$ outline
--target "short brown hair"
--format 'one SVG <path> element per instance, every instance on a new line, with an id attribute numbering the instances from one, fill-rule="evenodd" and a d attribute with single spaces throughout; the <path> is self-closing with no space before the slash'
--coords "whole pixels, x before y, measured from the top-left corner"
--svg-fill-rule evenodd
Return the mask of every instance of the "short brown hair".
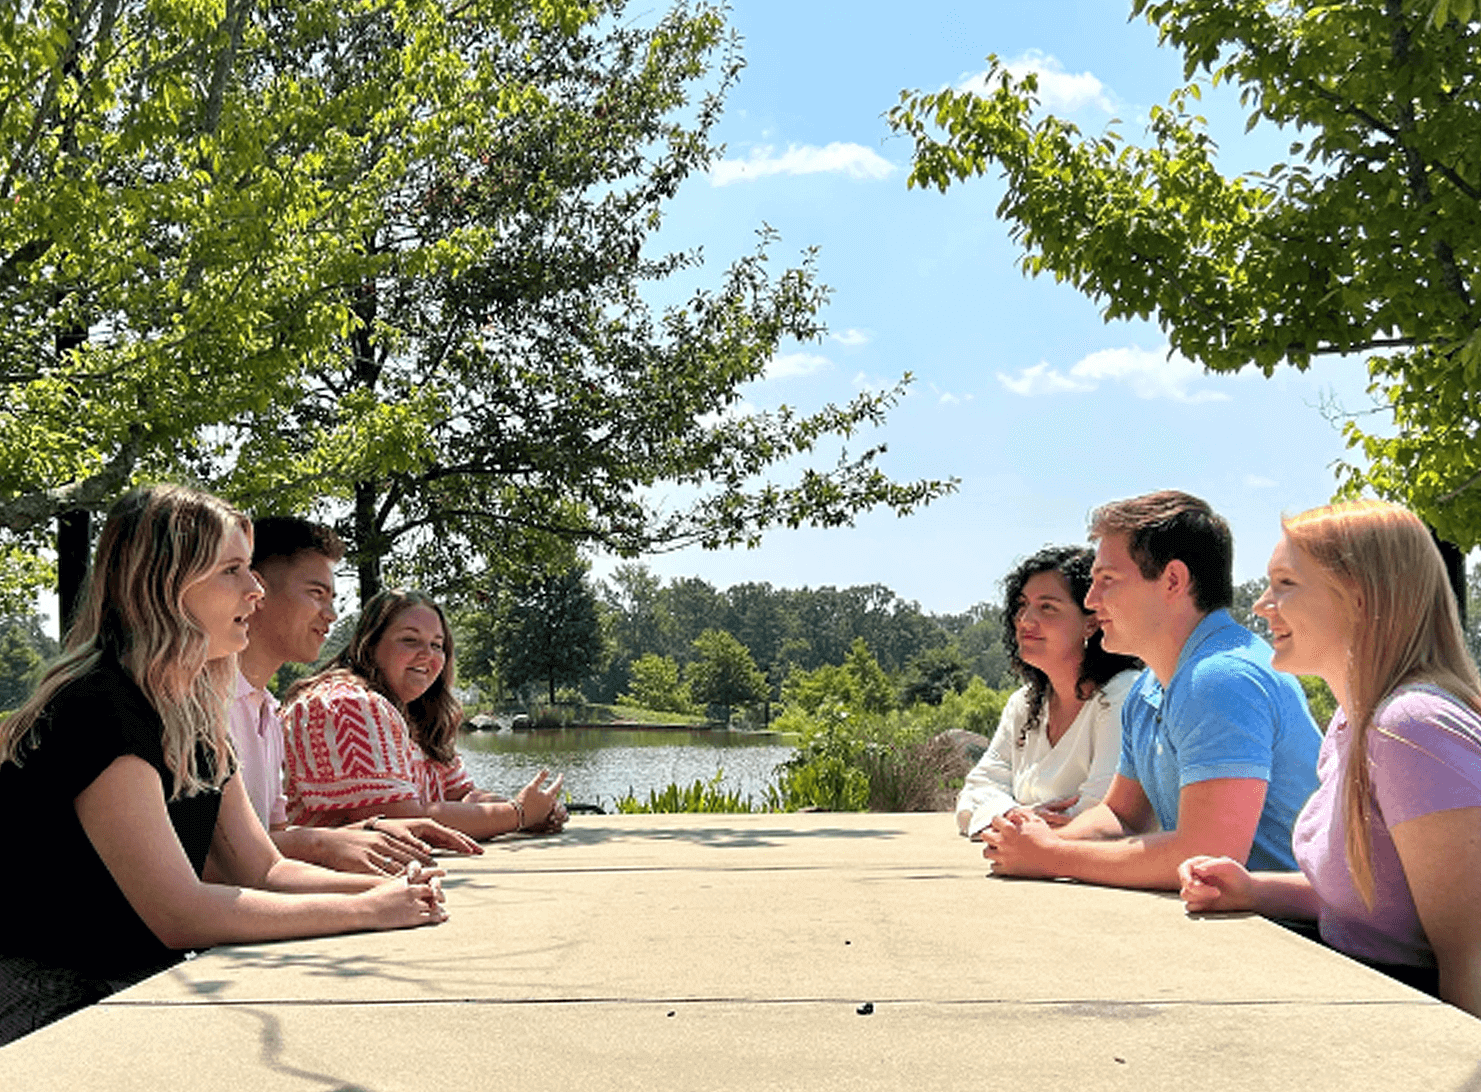
<path id="1" fill-rule="evenodd" d="M 1204 614 L 1233 604 L 1233 539 L 1229 526 L 1205 501 L 1180 491 L 1165 490 L 1106 504 L 1092 512 L 1089 537 L 1100 540 L 1108 535 L 1126 535 L 1129 553 L 1145 580 L 1157 578 L 1172 560 L 1182 561 L 1189 571 L 1195 607 Z"/>
<path id="2" fill-rule="evenodd" d="M 264 563 L 277 559 L 292 560 L 300 553 L 310 551 L 321 554 L 332 563 L 339 563 L 346 555 L 346 545 L 336 533 L 326 525 L 291 516 L 266 516 L 253 520 L 254 542 L 252 564 L 254 568 L 261 568 Z"/>

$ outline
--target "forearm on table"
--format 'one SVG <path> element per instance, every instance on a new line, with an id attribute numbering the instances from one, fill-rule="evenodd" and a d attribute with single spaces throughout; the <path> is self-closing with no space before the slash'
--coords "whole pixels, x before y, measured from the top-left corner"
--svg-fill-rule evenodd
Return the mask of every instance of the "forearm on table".
<path id="1" fill-rule="evenodd" d="M 347 809 L 319 812 L 308 818 L 317 826 L 339 826 L 377 817 L 398 818 L 427 817 L 479 840 L 491 838 L 518 830 L 521 825 L 521 816 L 513 801 L 474 803 L 459 801 L 438 801 L 425 804 L 417 800 L 403 800 Z"/>
<path id="2" fill-rule="evenodd" d="M 283 857 L 326 867 L 330 867 L 329 840 L 335 836 L 334 832 L 343 827 L 320 827 L 295 826 L 272 829 L 268 834 Z"/>
<path id="3" fill-rule="evenodd" d="M 1130 832 L 1128 828 L 1111 808 L 1102 801 L 1098 801 L 1073 817 L 1058 833 L 1061 840 L 1090 842 L 1124 838 Z"/>
<path id="4" fill-rule="evenodd" d="M 1251 874 L 1254 911 L 1266 917 L 1306 920 L 1317 920 L 1321 903 L 1303 872 L 1292 872 L 1257 872 Z"/>
<path id="5" fill-rule="evenodd" d="M 285 856 L 270 868 L 262 883 L 263 890 L 284 893 L 337 893 L 352 894 L 367 890 L 384 881 L 385 877 L 333 870 L 305 860 Z"/>
<path id="6" fill-rule="evenodd" d="M 170 903 L 148 925 L 163 944 L 175 950 L 196 949 L 231 943 L 245 943 L 356 931 L 376 927 L 372 909 L 352 892 L 331 892 L 305 893 L 270 891 L 201 882 L 186 897 Z"/>
<path id="7" fill-rule="evenodd" d="M 1199 850 L 1191 848 L 1191 840 L 1174 831 L 1135 835 L 1107 840 L 1063 839 L 1063 831 L 1052 851 L 1051 869 L 1055 875 L 1106 885 L 1176 891 L 1180 886 L 1177 868 L 1186 857 L 1197 855 Z"/>

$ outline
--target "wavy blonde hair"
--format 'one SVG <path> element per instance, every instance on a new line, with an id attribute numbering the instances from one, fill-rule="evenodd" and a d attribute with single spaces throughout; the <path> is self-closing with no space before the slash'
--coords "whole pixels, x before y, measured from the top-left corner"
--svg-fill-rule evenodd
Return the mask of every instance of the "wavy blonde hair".
<path id="1" fill-rule="evenodd" d="M 207 661 L 208 635 L 183 606 L 184 591 L 218 564 L 232 526 L 242 528 L 251 537 L 251 523 L 245 515 L 210 494 L 180 486 L 159 485 L 131 491 L 114 504 L 102 530 L 83 598 L 61 657 L 50 666 L 28 702 L 0 726 L 0 760 L 21 763 L 27 750 L 36 745 L 34 730 L 41 712 L 62 687 L 93 670 L 106 656 L 115 656 L 163 720 L 163 757 L 175 780 L 172 798 L 222 786 L 232 769 L 225 713 L 237 671 L 236 655 Z M 211 760 L 202 770 L 196 754 L 202 745 Z"/>
<path id="2" fill-rule="evenodd" d="M 1281 521 L 1289 541 L 1319 566 L 1344 604 L 1348 625 L 1347 727 L 1353 733 L 1342 792 L 1347 862 L 1353 882 L 1369 910 L 1373 907 L 1374 887 L 1369 821 L 1374 804 L 1367 738 L 1378 706 L 1399 686 L 1420 681 L 1434 685 L 1481 713 L 1481 677 L 1467 652 L 1455 600 L 1438 547 L 1420 519 L 1404 507 L 1377 501 L 1358 501 L 1316 508 Z"/>

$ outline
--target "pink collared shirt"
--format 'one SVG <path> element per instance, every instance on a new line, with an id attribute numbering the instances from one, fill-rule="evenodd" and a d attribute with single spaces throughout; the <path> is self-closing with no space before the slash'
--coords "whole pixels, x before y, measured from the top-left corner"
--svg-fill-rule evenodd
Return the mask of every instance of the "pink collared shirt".
<path id="1" fill-rule="evenodd" d="M 239 671 L 236 689 L 229 716 L 229 731 L 238 762 L 238 770 L 254 810 L 266 829 L 286 826 L 286 798 L 281 787 L 284 756 L 284 736 L 276 699 L 265 689 L 254 688 Z"/>

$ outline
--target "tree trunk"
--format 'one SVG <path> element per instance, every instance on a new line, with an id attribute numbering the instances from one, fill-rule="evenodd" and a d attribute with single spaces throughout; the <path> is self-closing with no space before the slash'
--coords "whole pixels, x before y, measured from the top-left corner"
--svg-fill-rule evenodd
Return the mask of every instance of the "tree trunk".
<path id="1" fill-rule="evenodd" d="M 361 482 L 356 484 L 355 490 L 354 525 L 354 538 L 356 549 L 356 562 L 360 602 L 362 606 L 381 590 L 383 577 L 382 570 L 382 551 L 379 547 L 380 533 L 376 525 L 377 491 L 374 483 Z"/>
<path id="2" fill-rule="evenodd" d="M 56 540 L 59 607 L 59 638 L 64 644 L 79 607 L 86 577 L 90 547 L 90 512 L 85 509 L 76 509 L 58 514 Z"/>

